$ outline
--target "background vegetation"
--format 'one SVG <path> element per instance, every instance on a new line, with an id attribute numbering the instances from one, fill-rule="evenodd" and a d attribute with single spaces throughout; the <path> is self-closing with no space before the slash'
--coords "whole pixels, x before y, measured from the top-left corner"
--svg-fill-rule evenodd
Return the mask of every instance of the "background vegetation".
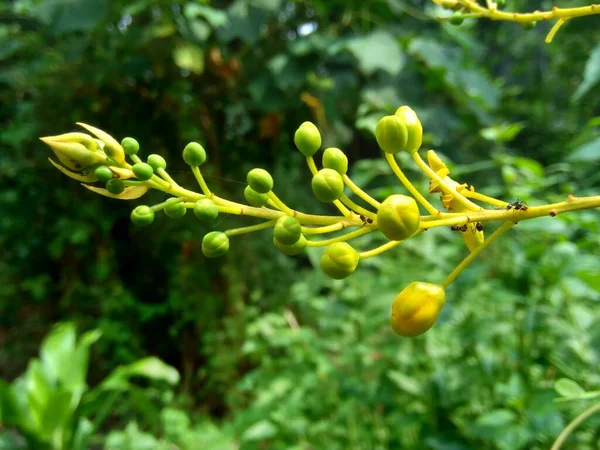
<path id="1" fill-rule="evenodd" d="M 49 153 L 37 137 L 71 131 L 78 120 L 107 130 L 118 139 L 135 136 L 145 153 L 164 154 L 176 179 L 194 185 L 179 154 L 189 140 L 203 142 L 209 153 L 209 183 L 224 196 L 241 200 L 246 170 L 259 165 L 273 172 L 281 198 L 297 208 L 315 212 L 327 210 L 310 193 L 309 173 L 291 142 L 294 129 L 304 120 L 314 120 L 322 130 L 326 146 L 337 145 L 349 153 L 354 180 L 380 198 L 402 190 L 380 157 L 372 133 L 377 119 L 404 103 L 416 109 L 425 127 L 427 144 L 451 161 L 454 174 L 486 193 L 531 204 L 599 191 L 600 151 L 600 28 L 597 16 L 567 23 L 551 46 L 543 43 L 549 23 L 528 31 L 512 23 L 468 22 L 457 28 L 428 18 L 437 8 L 425 0 L 316 1 L 12 0 L 0 5 L 0 373 L 4 395 L 0 416 L 0 448 L 80 448 L 76 436 L 89 438 L 89 448 L 140 449 L 545 449 L 584 404 L 555 403 L 554 381 L 568 376 L 589 390 L 600 386 L 600 228 L 597 211 L 589 211 L 524 223 L 495 245 L 451 287 L 443 315 L 432 331 L 412 341 L 394 336 L 388 324 L 391 300 L 409 280 L 439 281 L 466 252 L 460 237 L 448 230 L 435 230 L 362 265 L 356 274 L 342 282 L 329 280 L 315 268 L 319 250 L 294 259 L 278 254 L 268 233 L 236 237 L 226 258 L 208 262 L 200 252 L 200 239 L 209 229 L 189 214 L 180 222 L 161 217 L 151 228 L 137 229 L 128 221 L 133 204 L 96 196 L 60 174 L 47 161 Z M 572 449 L 600 449 L 600 416 L 587 421 L 568 443 Z M 25 399 L 49 406 L 47 415 L 26 423 L 16 412 Z M 78 352 L 73 323 L 84 336 L 81 349 L 91 349 L 89 369 L 69 352 Z M 512 0 L 507 7 L 522 11 L 551 8 L 552 3 Z M 79 384 L 59 374 L 61 365 L 72 364 Z M 37 360 L 40 344 L 56 322 L 70 322 L 57 328 Z M 232 228 L 238 218 L 225 218 L 217 228 Z M 561 6 L 586 4 L 564 0 Z"/>

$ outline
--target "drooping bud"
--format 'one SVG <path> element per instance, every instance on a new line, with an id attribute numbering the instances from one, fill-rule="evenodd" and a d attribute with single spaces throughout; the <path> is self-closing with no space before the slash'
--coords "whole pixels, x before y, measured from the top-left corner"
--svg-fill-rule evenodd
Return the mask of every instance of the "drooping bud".
<path id="1" fill-rule="evenodd" d="M 357 251 L 349 244 L 345 242 L 338 242 L 329 245 L 323 254 L 320 263 L 321 268 L 329 277 L 336 279 L 343 279 L 351 275 L 355 270 L 359 263 L 360 257 Z"/>
<path id="2" fill-rule="evenodd" d="M 206 160 L 206 152 L 202 145 L 196 142 L 189 142 L 184 149 L 182 155 L 185 163 L 191 166 L 201 166 Z"/>
<path id="3" fill-rule="evenodd" d="M 167 166 L 165 159 L 161 156 L 157 154 L 152 154 L 147 157 L 147 162 L 155 171 L 160 168 L 165 169 Z"/>
<path id="4" fill-rule="evenodd" d="M 255 191 L 260 194 L 266 194 L 272 190 L 274 184 L 272 176 L 265 169 L 256 168 L 249 171 L 247 175 L 247 181 L 249 186 Z"/>
<path id="5" fill-rule="evenodd" d="M 390 154 L 394 154 L 404 149 L 408 140 L 408 133 L 407 128 L 402 119 L 395 115 L 389 115 L 380 119 L 376 127 L 376 131 L 375 133 L 378 144 L 383 151 Z"/>
<path id="6" fill-rule="evenodd" d="M 404 150 L 411 154 L 412 154 L 418 151 L 422 144 L 423 130 L 422 125 L 417 115 L 414 110 L 407 106 L 402 106 L 395 111 L 395 116 L 399 117 L 404 123 L 407 129 L 407 142 Z"/>
<path id="7" fill-rule="evenodd" d="M 140 162 L 142 163 L 137 163 L 133 165 L 132 170 L 135 175 L 139 180 L 144 181 L 148 180 L 153 177 L 154 171 L 151 165 L 146 163 Z"/>
<path id="8" fill-rule="evenodd" d="M 348 158 L 341 149 L 331 147 L 326 149 L 323 154 L 322 161 L 323 167 L 335 170 L 342 175 L 346 175 L 348 168 Z"/>
<path id="9" fill-rule="evenodd" d="M 431 328 L 436 321 L 445 303 L 445 290 L 443 286 L 435 284 L 423 282 L 412 282 L 398 294 L 392 305 L 391 321 L 391 325 L 395 333 L 407 337 L 412 337 L 420 335 L 424 333 Z"/>
<path id="10" fill-rule="evenodd" d="M 170 218 L 175 219 L 179 219 L 185 216 L 187 209 L 184 204 L 173 199 L 173 200 L 165 205 L 164 209 L 164 213 Z"/>
<path id="11" fill-rule="evenodd" d="M 257 207 L 261 207 L 267 204 L 269 199 L 267 194 L 261 194 L 257 192 L 249 186 L 247 186 L 244 191 L 244 196 L 247 202 L 252 206 Z"/>
<path id="12" fill-rule="evenodd" d="M 301 125 L 296 131 L 294 135 L 294 142 L 299 151 L 305 156 L 309 157 L 315 154 L 319 149 L 321 145 L 321 136 L 319 131 L 315 125 L 311 122 L 308 121 L 301 124 Z"/>
<path id="13" fill-rule="evenodd" d="M 200 199 L 195 203 L 193 211 L 195 215 L 198 219 L 203 221 L 208 222 L 215 220 L 218 216 L 219 210 L 216 204 L 212 200 L 208 199 Z"/>
<path id="14" fill-rule="evenodd" d="M 325 168 L 317 172 L 312 179 L 311 186 L 316 197 L 323 202 L 331 202 L 341 197 L 344 189 L 344 184 L 342 176 L 336 170 Z"/>
<path id="15" fill-rule="evenodd" d="M 121 163 L 125 162 L 125 153 L 123 147 L 111 136 L 107 133 L 97 128 L 87 124 L 83 123 L 76 123 L 80 126 L 84 128 L 97 137 L 101 141 L 104 143 L 104 152 L 113 160 L 118 163 Z"/>
<path id="16" fill-rule="evenodd" d="M 229 239 L 227 235 L 223 232 L 213 231 L 205 235 L 202 241 L 202 252 L 206 257 L 213 258 L 219 257 L 224 255 L 229 249 Z"/>
<path id="17" fill-rule="evenodd" d="M 307 245 L 307 241 L 303 234 L 295 243 L 291 245 L 285 245 L 278 241 L 276 237 L 273 238 L 273 242 L 277 249 L 283 253 L 290 256 L 294 256 L 299 254 L 305 249 Z"/>
<path id="18" fill-rule="evenodd" d="M 381 205 L 377 213 L 377 223 L 381 231 L 388 239 L 396 241 L 404 240 L 411 236 L 417 231 L 420 221 L 420 214 L 419 209 L 414 198 L 405 195 L 397 194 L 388 197 Z"/>
<path id="19" fill-rule="evenodd" d="M 155 216 L 153 210 L 149 207 L 145 205 L 140 205 L 133 210 L 131 214 L 131 220 L 134 224 L 138 226 L 143 227 L 147 226 L 153 223 Z"/>
<path id="20" fill-rule="evenodd" d="M 274 236 L 279 243 L 289 246 L 294 244 L 300 239 L 301 235 L 301 224 L 296 218 L 288 216 L 281 216 L 277 221 L 274 228 Z"/>
<path id="21" fill-rule="evenodd" d="M 63 165 L 70 169 L 80 171 L 85 169 L 95 164 L 107 162 L 107 156 L 99 147 L 97 142 L 91 136 L 81 133 L 66 133 L 68 134 L 39 138 L 50 147 Z"/>

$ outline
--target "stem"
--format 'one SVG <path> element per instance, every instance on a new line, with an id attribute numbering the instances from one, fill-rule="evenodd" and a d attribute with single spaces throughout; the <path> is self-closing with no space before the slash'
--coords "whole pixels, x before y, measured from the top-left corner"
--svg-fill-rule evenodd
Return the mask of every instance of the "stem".
<path id="1" fill-rule="evenodd" d="M 354 183 L 347 175 L 343 175 L 344 182 L 353 193 L 368 203 L 375 208 L 379 209 L 381 205 L 378 201 L 373 198 Z"/>
<path id="2" fill-rule="evenodd" d="M 564 428 L 556 440 L 550 450 L 559 450 L 565 441 L 568 437 L 581 423 L 594 414 L 600 410 L 600 403 L 596 403 L 598 404 L 593 405 L 584 411 L 572 421 Z"/>
<path id="3" fill-rule="evenodd" d="M 340 211 L 345 217 L 352 217 L 352 213 L 338 200 L 334 200 L 333 203 Z M 315 176 L 318 172 L 316 165 L 312 156 L 307 156 L 306 159 L 309 168 L 313 176 Z"/>
<path id="4" fill-rule="evenodd" d="M 376 219 L 376 214 L 373 213 L 357 204 L 350 199 L 344 194 L 340 197 L 340 201 L 344 204 L 351 208 L 356 212 L 361 214 L 374 220 Z"/>
<path id="5" fill-rule="evenodd" d="M 397 177 L 403 184 L 410 193 L 418 200 L 421 205 L 426 208 L 429 213 L 433 215 L 439 215 L 440 211 L 436 208 L 427 200 L 426 200 L 405 175 L 395 160 L 394 155 L 387 153 L 385 153 L 386 160 Z"/>
<path id="6" fill-rule="evenodd" d="M 550 43 L 551 43 L 554 37 L 562 25 L 564 25 L 568 19 L 564 19 L 560 18 L 554 25 L 549 32 L 545 39 L 545 43 L 549 44 Z"/>
<path id="7" fill-rule="evenodd" d="M 178 182 L 177 184 L 170 175 L 166 172 L 164 168 L 160 167 L 156 169 L 156 172 L 165 180 L 173 185 L 178 186 Z"/>
<path id="8" fill-rule="evenodd" d="M 376 248 L 368 251 L 361 252 L 359 253 L 360 259 L 364 259 L 376 256 L 402 243 L 407 240 L 420 234 L 424 230 L 418 230 L 408 238 L 400 241 L 391 241 Z"/>
<path id="9" fill-rule="evenodd" d="M 252 232 L 272 227 L 274 226 L 276 222 L 277 221 L 273 220 L 265 222 L 255 225 L 238 228 L 232 229 L 225 231 L 226 236 L 231 236 L 243 234 Z"/>
<path id="10" fill-rule="evenodd" d="M 457 277 L 480 253 L 505 232 L 515 225 L 515 222 L 506 221 L 495 232 L 478 247 L 469 254 L 447 277 L 441 284 L 446 289 Z"/>
<path id="11" fill-rule="evenodd" d="M 498 207 L 505 208 L 507 207 L 508 203 L 486 195 L 472 191 L 464 190 L 464 197 L 470 198 L 487 203 L 487 204 Z"/>
<path id="12" fill-rule="evenodd" d="M 312 247 L 326 246 L 333 243 L 346 241 L 373 231 L 373 228 L 369 227 L 369 228 L 364 227 L 364 228 L 359 229 L 343 235 L 338 237 L 325 240 L 315 241 L 307 241 L 307 246 Z"/>
<path id="13" fill-rule="evenodd" d="M 288 207 L 285 203 L 278 198 L 274 192 L 270 191 L 268 194 L 269 199 L 270 199 L 276 208 L 284 212 L 286 215 L 290 216 L 294 216 L 294 211 Z"/>
<path id="14" fill-rule="evenodd" d="M 210 190 L 207 185 L 200 171 L 198 166 L 191 166 L 191 169 L 202 191 L 206 196 L 210 196 L 211 194 Z"/>
<path id="15" fill-rule="evenodd" d="M 342 222 L 334 224 L 328 226 L 318 227 L 301 227 L 302 234 L 323 234 L 343 229 L 345 226 Z"/>

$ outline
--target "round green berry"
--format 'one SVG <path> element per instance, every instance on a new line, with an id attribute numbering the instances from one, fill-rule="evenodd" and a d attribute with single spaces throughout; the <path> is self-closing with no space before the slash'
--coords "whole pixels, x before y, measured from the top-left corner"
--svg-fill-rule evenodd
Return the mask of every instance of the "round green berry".
<path id="1" fill-rule="evenodd" d="M 179 219 L 186 215 L 187 210 L 184 204 L 180 202 L 173 202 L 167 204 L 164 208 L 164 213 L 170 218 L 175 219 Z"/>
<path id="2" fill-rule="evenodd" d="M 338 242 L 329 245 L 323 254 L 320 263 L 321 268 L 329 277 L 336 279 L 343 279 L 351 275 L 355 270 L 359 263 L 360 257 L 357 251 L 349 244 L 345 242 Z"/>
<path id="3" fill-rule="evenodd" d="M 464 21 L 464 17 L 461 13 L 457 12 L 454 12 L 449 21 L 450 23 L 451 24 L 457 26 L 461 25 Z"/>
<path id="4" fill-rule="evenodd" d="M 296 131 L 294 135 L 294 142 L 299 151 L 305 156 L 309 157 L 315 154 L 321 146 L 321 136 L 319 131 L 313 123 L 308 121 L 301 124 L 301 125 Z"/>
<path id="5" fill-rule="evenodd" d="M 273 242 L 277 249 L 283 253 L 290 256 L 294 256 L 299 254 L 305 249 L 307 245 L 307 239 L 302 234 L 299 239 L 294 244 L 290 245 L 285 245 L 278 241 L 276 237 L 273 238 Z"/>
<path id="6" fill-rule="evenodd" d="M 125 153 L 130 156 L 137 154 L 139 150 L 139 144 L 136 139 L 129 137 L 127 137 L 122 140 L 121 145 L 123 148 Z"/>
<path id="7" fill-rule="evenodd" d="M 191 166 L 201 166 L 206 160 L 206 152 L 202 145 L 196 142 L 189 142 L 184 149 L 182 155 L 185 163 Z"/>
<path id="8" fill-rule="evenodd" d="M 206 257 L 210 258 L 214 258 L 222 256 L 229 250 L 229 239 L 227 235 L 222 232 L 214 231 L 205 235 L 202 241 L 202 252 Z"/>
<path id="9" fill-rule="evenodd" d="M 154 171 L 151 165 L 146 163 L 137 163 L 133 165 L 132 170 L 135 176 L 140 180 L 145 181 L 150 179 L 154 175 Z"/>
<path id="10" fill-rule="evenodd" d="M 531 21 L 529 22 L 525 22 L 521 23 L 523 29 L 527 30 L 531 30 L 536 27 L 537 22 L 535 21 Z"/>
<path id="11" fill-rule="evenodd" d="M 417 115 L 414 110 L 407 106 L 402 106 L 395 112 L 395 116 L 399 117 L 405 124 L 407 131 L 407 142 L 404 148 L 405 151 L 412 154 L 418 151 L 422 144 L 423 130 L 422 125 Z"/>
<path id="12" fill-rule="evenodd" d="M 110 193 L 114 195 L 118 195 L 122 193 L 124 191 L 125 187 L 124 183 L 121 179 L 115 178 L 111 178 L 106 184 L 106 188 Z"/>
<path id="13" fill-rule="evenodd" d="M 418 206 L 414 198 L 405 195 L 397 194 L 388 197 L 381 205 L 377 213 L 377 223 L 380 229 L 387 238 L 394 241 L 400 241 L 406 239 L 414 234 L 418 228 L 420 223 L 420 214 Z"/>
<path id="14" fill-rule="evenodd" d="M 99 166 L 99 167 L 95 169 L 94 173 L 97 179 L 102 182 L 105 183 L 112 179 L 114 175 L 114 173 L 106 166 Z"/>
<path id="15" fill-rule="evenodd" d="M 267 204 L 268 200 L 268 194 L 261 194 L 257 192 L 249 186 L 247 186 L 244 191 L 244 196 L 247 202 L 252 206 L 257 207 L 261 207 Z"/>
<path id="16" fill-rule="evenodd" d="M 165 169 L 167 166 L 165 159 L 161 156 L 157 154 L 152 154 L 147 157 L 147 162 L 155 171 L 160 168 Z"/>
<path id="17" fill-rule="evenodd" d="M 407 144 L 408 136 L 407 128 L 402 119 L 395 115 L 391 115 L 382 118 L 378 123 L 376 127 L 376 139 L 381 149 L 387 153 L 393 154 L 403 150 Z"/>
<path id="18" fill-rule="evenodd" d="M 331 202 L 338 199 L 343 194 L 344 184 L 342 177 L 336 170 L 325 168 L 319 171 L 313 178 L 311 184 L 313 192 L 318 199 L 324 202 Z"/>
<path id="19" fill-rule="evenodd" d="M 274 228 L 274 236 L 278 242 L 284 245 L 292 245 L 297 242 L 300 238 L 301 234 L 301 224 L 296 218 L 288 216 L 281 216 L 277 221 Z"/>
<path id="20" fill-rule="evenodd" d="M 247 181 L 249 186 L 254 190 L 260 194 L 265 194 L 269 192 L 273 189 L 274 182 L 272 177 L 267 171 L 263 169 L 256 168 L 249 171 L 247 175 Z"/>
<path id="21" fill-rule="evenodd" d="M 208 199 L 200 199 L 195 203 L 193 211 L 196 217 L 200 220 L 208 222 L 215 220 L 218 216 L 219 210 L 216 204 L 212 200 Z"/>
<path id="22" fill-rule="evenodd" d="M 143 227 L 147 226 L 153 223 L 155 216 L 153 210 L 149 207 L 145 205 L 142 205 L 137 207 L 132 211 L 131 216 L 131 220 L 134 224 L 138 226 Z"/>
<path id="23" fill-rule="evenodd" d="M 348 168 L 348 159 L 341 149 L 331 147 L 333 148 L 328 148 L 324 151 L 322 159 L 322 163 L 325 168 L 333 169 L 342 175 L 346 175 Z"/>

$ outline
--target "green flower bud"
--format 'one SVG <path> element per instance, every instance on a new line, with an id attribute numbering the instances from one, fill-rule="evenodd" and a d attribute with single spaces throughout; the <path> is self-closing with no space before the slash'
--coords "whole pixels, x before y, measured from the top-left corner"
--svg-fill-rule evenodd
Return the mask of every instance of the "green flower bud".
<path id="1" fill-rule="evenodd" d="M 343 279 L 349 276 L 355 271 L 360 259 L 358 252 L 349 244 L 345 242 L 338 242 L 329 245 L 323 254 L 320 263 L 321 268 L 329 277 L 336 279 Z"/>
<path id="2" fill-rule="evenodd" d="M 537 22 L 535 21 L 531 21 L 529 22 L 525 22 L 521 23 L 523 29 L 527 30 L 531 30 L 536 27 Z"/>
<path id="3" fill-rule="evenodd" d="M 166 204 L 164 208 L 164 213 L 170 218 L 175 219 L 179 219 L 186 215 L 187 210 L 185 206 L 182 202 L 177 202 L 173 201 Z"/>
<path id="4" fill-rule="evenodd" d="M 390 115 L 382 118 L 378 123 L 376 127 L 376 139 L 381 149 L 387 153 L 393 154 L 403 150 L 407 144 L 408 136 L 407 128 L 403 121 L 398 116 Z"/>
<path id="5" fill-rule="evenodd" d="M 145 181 L 150 179 L 154 175 L 154 171 L 151 165 L 146 163 L 137 163 L 133 165 L 132 170 L 136 177 L 140 180 Z"/>
<path id="6" fill-rule="evenodd" d="M 187 144 L 183 151 L 183 158 L 186 164 L 193 166 L 201 166 L 206 160 L 206 152 L 202 145 L 196 142 L 191 142 Z"/>
<path id="7" fill-rule="evenodd" d="M 73 170 L 81 171 L 95 164 L 107 162 L 107 156 L 99 147 L 97 142 L 91 136 L 81 133 L 67 133 L 62 135 L 39 138 L 51 148 L 61 163 L 66 167 Z"/>
<path id="8" fill-rule="evenodd" d="M 147 162 L 155 171 L 160 168 L 165 169 L 167 166 L 165 159 L 161 156 L 157 154 L 152 154 L 147 157 Z"/>
<path id="9" fill-rule="evenodd" d="M 105 183 L 112 179 L 114 177 L 114 173 L 109 169 L 109 167 L 102 165 L 95 169 L 94 173 L 97 179 L 101 182 Z"/>
<path id="10" fill-rule="evenodd" d="M 261 207 L 268 203 L 268 194 L 261 194 L 257 192 L 249 186 L 247 186 L 244 191 L 244 196 L 247 202 L 252 206 L 257 207 Z"/>
<path id="11" fill-rule="evenodd" d="M 324 152 L 322 159 L 322 163 L 325 168 L 333 169 L 342 175 L 346 175 L 348 168 L 348 160 L 345 154 L 340 149 L 336 148 L 327 148 Z"/>
<path id="12" fill-rule="evenodd" d="M 222 256 L 229 250 L 229 239 L 227 235 L 222 232 L 214 231 L 205 235 L 202 241 L 202 252 L 206 257 L 210 258 L 214 258 Z"/>
<path id="13" fill-rule="evenodd" d="M 283 253 L 290 256 L 294 256 L 299 254 L 305 249 L 307 245 L 307 241 L 303 234 L 295 243 L 291 245 L 285 245 L 278 241 L 276 237 L 273 238 L 273 242 L 277 249 Z"/>
<path id="14" fill-rule="evenodd" d="M 265 194 L 269 192 L 273 189 L 274 182 L 272 177 L 267 171 L 263 169 L 255 168 L 248 172 L 247 179 L 248 185 L 255 191 L 260 194 Z"/>
<path id="15" fill-rule="evenodd" d="M 200 199 L 195 203 L 193 211 L 196 217 L 200 220 L 208 222 L 215 220 L 218 216 L 219 210 L 216 204 L 212 200 L 208 199 Z"/>
<path id="16" fill-rule="evenodd" d="M 277 221 L 274 228 L 274 236 L 278 242 L 284 245 L 292 245 L 300 239 L 301 235 L 301 224 L 296 218 L 288 216 L 281 216 Z"/>
<path id="17" fill-rule="evenodd" d="M 407 128 L 408 136 L 407 142 L 404 150 L 412 154 L 418 151 L 421 146 L 422 142 L 423 130 L 422 125 L 417 115 L 414 110 L 407 106 L 402 106 L 395 112 L 395 116 L 401 118 Z"/>
<path id="18" fill-rule="evenodd" d="M 315 154 L 321 146 L 321 136 L 316 126 L 311 122 L 308 121 L 301 124 L 301 125 L 296 131 L 294 135 L 294 143 L 299 150 L 304 156 L 309 157 Z"/>
<path id="19" fill-rule="evenodd" d="M 457 26 L 461 25 L 464 21 L 464 16 L 459 12 L 454 12 L 449 21 L 450 23 L 451 24 Z"/>
<path id="20" fill-rule="evenodd" d="M 122 146 L 126 155 L 132 156 L 137 154 L 139 150 L 139 143 L 133 138 L 129 137 L 125 137 L 121 142 L 121 146 Z"/>
<path id="21" fill-rule="evenodd" d="M 398 294 L 392 305 L 391 321 L 391 325 L 395 333 L 407 337 L 412 337 L 420 335 L 424 333 L 432 327 L 436 321 L 445 303 L 445 291 L 443 286 L 435 284 L 423 282 L 412 282 Z"/>
<path id="22" fill-rule="evenodd" d="M 132 222 L 136 225 L 142 227 L 147 226 L 153 223 L 155 216 L 153 210 L 149 207 L 145 205 L 142 205 L 135 208 L 132 212 L 130 217 Z"/>
<path id="23" fill-rule="evenodd" d="M 125 187 L 124 183 L 121 179 L 115 178 L 109 180 L 106 184 L 106 188 L 110 193 L 114 195 L 118 195 L 122 193 L 123 192 Z"/>
<path id="24" fill-rule="evenodd" d="M 120 164 L 125 162 L 125 153 L 123 147 L 111 136 L 107 133 L 95 127 L 88 125 L 84 123 L 76 123 L 81 126 L 97 137 L 104 145 L 103 150 L 111 159 Z"/>
<path id="25" fill-rule="evenodd" d="M 336 170 L 325 168 L 319 171 L 312 179 L 311 186 L 316 197 L 323 202 L 331 202 L 338 199 L 343 194 L 344 188 L 344 184 L 342 176 Z"/>
<path id="26" fill-rule="evenodd" d="M 380 229 L 387 238 L 391 240 L 398 241 L 403 240 L 411 236 L 418 229 L 420 221 L 420 213 L 416 201 L 412 197 L 398 194 L 389 196 L 381 205 L 377 213 L 377 223 Z"/>

